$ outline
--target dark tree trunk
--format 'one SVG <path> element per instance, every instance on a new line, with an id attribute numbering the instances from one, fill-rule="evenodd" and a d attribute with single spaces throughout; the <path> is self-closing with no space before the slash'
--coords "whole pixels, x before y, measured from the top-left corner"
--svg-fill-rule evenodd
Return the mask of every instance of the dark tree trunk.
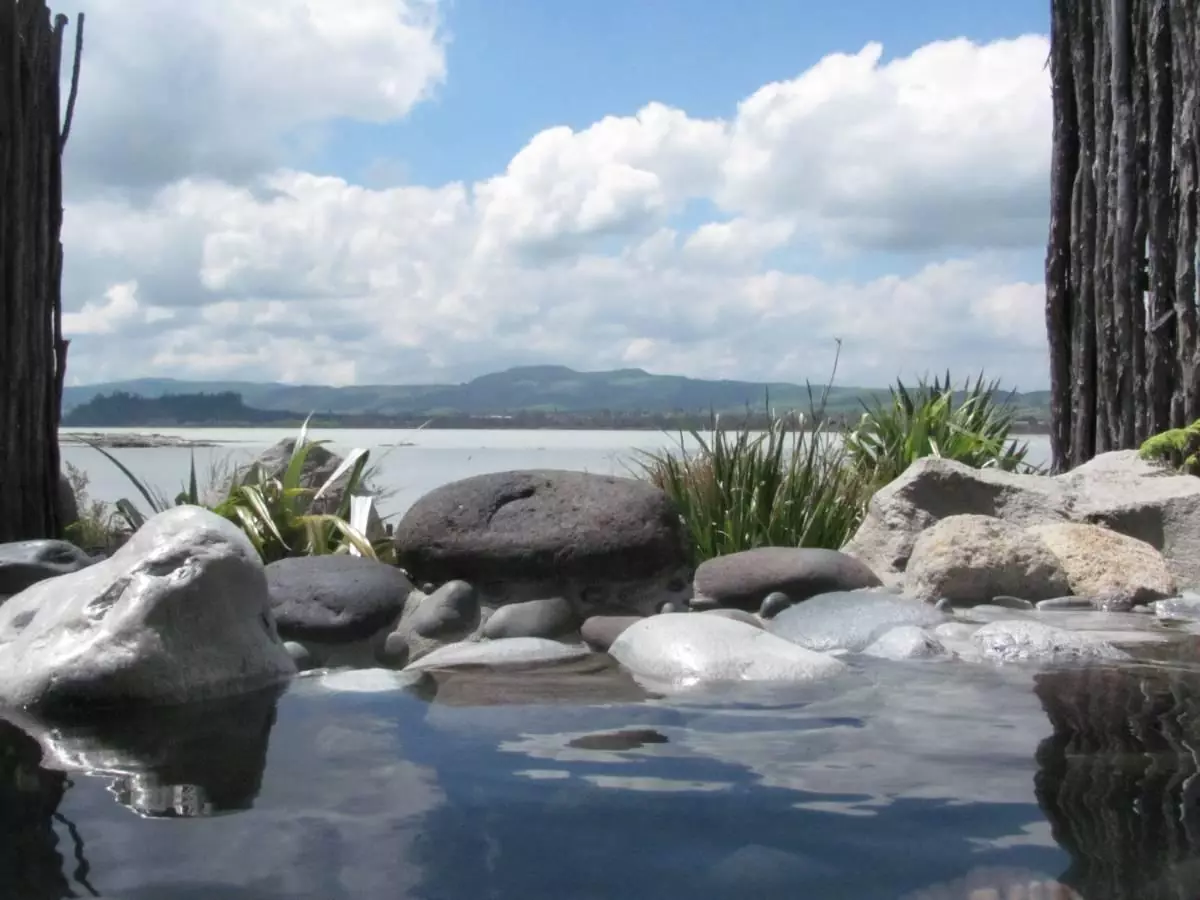
<path id="1" fill-rule="evenodd" d="M 1200 419 L 1200 351 L 1197 321 L 1198 184 L 1200 171 L 1200 5 L 1194 0 L 1051 0 L 1051 77 L 1054 106 L 1050 225 L 1046 263 L 1046 318 L 1051 364 L 1051 446 L 1054 470 L 1062 471 L 1106 450 L 1133 448 L 1150 435 Z"/>
<path id="2" fill-rule="evenodd" d="M 52 17 L 43 0 L 0 0 L 0 291 L 0 541 L 57 536 L 66 523 L 60 522 L 58 430 L 67 345 L 61 334 L 62 208 L 61 157 L 73 106 L 82 41 L 82 14 L 77 27 L 74 69 L 66 125 L 62 126 L 59 83 L 65 16 Z"/>

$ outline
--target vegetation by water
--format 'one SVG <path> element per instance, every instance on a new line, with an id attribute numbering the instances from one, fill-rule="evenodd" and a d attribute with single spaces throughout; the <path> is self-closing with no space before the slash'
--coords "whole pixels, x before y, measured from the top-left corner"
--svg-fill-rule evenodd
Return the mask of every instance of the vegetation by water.
<path id="1" fill-rule="evenodd" d="M 1168 464 L 1179 471 L 1194 475 L 1200 475 L 1200 419 L 1186 427 L 1168 430 L 1147 439 L 1139 449 L 1139 456 L 1144 459 L 1157 460 Z"/>
<path id="2" fill-rule="evenodd" d="M 172 501 L 152 488 L 100 444 L 87 441 L 127 477 L 153 515 L 176 505 L 201 505 L 241 527 L 265 563 L 292 556 L 355 552 L 367 557 L 391 560 L 393 554 L 389 540 L 371 541 L 366 533 L 371 510 L 364 504 L 361 526 L 352 511 L 356 496 L 366 505 L 372 501 L 364 497 L 369 450 L 353 449 L 321 486 L 311 487 L 304 484 L 305 465 L 313 449 L 328 442 L 309 439 L 305 421 L 294 444 L 288 464 L 281 474 L 270 473 L 258 462 L 241 471 L 222 472 L 219 468 L 210 473 L 209 485 L 227 485 L 217 502 L 205 502 L 210 492 L 200 490 L 193 456 L 186 485 Z M 129 499 L 118 500 L 113 510 L 86 497 L 86 477 L 75 471 L 72 482 L 80 509 L 80 519 L 67 530 L 84 548 L 108 550 L 144 524 L 147 515 Z M 336 488 L 342 495 L 335 510 L 324 510 L 322 502 Z"/>
<path id="3" fill-rule="evenodd" d="M 912 390 L 899 381 L 886 402 L 866 403 L 856 425 L 834 428 L 815 403 L 810 415 L 769 413 L 769 426 L 761 432 L 744 424 L 734 431 L 713 428 L 707 435 L 695 430 L 690 434 L 698 449 L 688 450 L 681 433 L 678 451 L 644 454 L 639 463 L 641 474 L 666 491 L 679 507 L 697 562 L 731 552 L 766 546 L 798 546 L 837 549 L 845 544 L 861 522 L 871 495 L 921 457 L 938 456 L 976 467 L 997 467 L 1009 471 L 1036 472 L 1025 460 L 1029 446 L 1010 439 L 1016 413 L 1010 401 L 998 397 L 995 382 L 986 385 L 981 377 L 955 392 L 948 374 L 944 380 L 922 381 Z"/>

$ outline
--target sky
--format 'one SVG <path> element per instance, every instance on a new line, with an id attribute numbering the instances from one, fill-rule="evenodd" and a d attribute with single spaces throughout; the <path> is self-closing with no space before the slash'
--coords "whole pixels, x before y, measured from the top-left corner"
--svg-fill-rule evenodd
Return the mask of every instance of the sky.
<path id="1" fill-rule="evenodd" d="M 1046 0 L 975 4 L 937 0 L 652 0 L 71 0 L 52 5 L 55 12 L 88 14 L 78 104 L 65 159 L 64 304 L 71 385 L 147 376 L 337 384 L 455 382 L 518 365 L 561 364 L 584 370 L 627 368 L 700 377 L 825 383 L 840 345 L 837 384 L 867 386 L 949 370 L 957 381 L 980 371 L 1025 391 L 1048 384 L 1042 272 L 1048 213 L 1051 113 Z"/>

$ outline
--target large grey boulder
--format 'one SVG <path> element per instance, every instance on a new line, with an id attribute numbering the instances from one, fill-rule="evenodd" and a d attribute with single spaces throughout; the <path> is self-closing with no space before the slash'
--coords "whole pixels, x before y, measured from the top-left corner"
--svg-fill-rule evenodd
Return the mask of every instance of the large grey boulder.
<path id="1" fill-rule="evenodd" d="M 78 547 L 66 541 L 52 540 L 32 540 L 0 544 L 0 596 L 17 594 L 38 582 L 85 569 L 94 563 L 94 559 Z"/>
<path id="2" fill-rule="evenodd" d="M 764 547 L 729 554 L 704 561 L 697 568 L 694 580 L 695 594 L 714 600 L 722 606 L 748 610 L 758 610 L 766 597 L 776 592 L 784 593 L 793 604 L 819 594 L 834 591 L 846 591 L 881 586 L 881 580 L 862 562 L 838 551 L 817 548 Z"/>
<path id="3" fill-rule="evenodd" d="M 179 506 L 154 516 L 113 556 L 82 570 L 34 585 L 0 605 L 0 704 L 71 712 L 106 706 L 172 704 L 239 694 L 280 683 L 295 673 L 295 667 L 277 632 L 271 612 L 264 566 L 244 533 L 228 521 L 200 507 Z"/>
<path id="4" fill-rule="evenodd" d="M 333 643 L 366 640 L 385 629 L 389 632 L 400 616 L 413 586 L 403 572 L 377 560 L 351 555 L 340 554 L 289 558 L 276 561 L 265 567 L 273 612 L 281 636 L 286 640 L 329 642 Z"/>
<path id="5" fill-rule="evenodd" d="M 460 578 L 474 584 L 486 606 L 554 597 L 568 598 L 581 618 L 598 611 L 653 613 L 662 602 L 690 596 L 690 573 L 679 514 L 663 491 L 641 480 L 559 470 L 528 470 L 479 475 L 445 485 L 420 498 L 397 524 L 394 537 L 400 561 L 418 580 L 437 583 Z"/>
<path id="6" fill-rule="evenodd" d="M 992 469 L 977 469 L 944 459 L 928 458 L 917 461 L 904 474 L 878 491 L 870 501 L 866 517 L 853 538 L 841 549 L 861 560 L 889 584 L 899 583 L 919 533 L 947 516 L 969 514 L 992 516 L 1021 527 L 1064 521 L 1099 524 L 1148 543 L 1163 553 L 1171 572 L 1182 585 L 1200 585 L 1200 478 L 1178 474 L 1156 463 L 1139 459 L 1135 450 L 1106 453 L 1061 476 L 1020 475 Z"/>
<path id="7" fill-rule="evenodd" d="M 609 649 L 610 655 L 639 680 L 659 688 L 686 688 L 704 684 L 765 681 L 808 682 L 824 679 L 844 671 L 845 665 L 832 657 L 805 649 L 759 628 L 727 618 L 691 613 L 671 613 L 652 616 L 633 624 L 619 635 Z"/>
<path id="8" fill-rule="evenodd" d="M 979 515 L 956 515 L 946 517 L 923 531 L 914 544 L 904 580 L 906 594 L 931 603 L 946 598 L 955 606 L 972 606 L 989 603 L 997 596 L 1010 596 L 1036 602 L 1072 593 L 1066 572 L 1058 558 L 1036 534 L 997 518 Z"/>

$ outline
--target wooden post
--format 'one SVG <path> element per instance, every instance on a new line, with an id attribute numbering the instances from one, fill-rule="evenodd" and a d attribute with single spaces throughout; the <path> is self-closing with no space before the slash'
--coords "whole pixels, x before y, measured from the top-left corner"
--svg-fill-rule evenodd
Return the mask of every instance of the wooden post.
<path id="1" fill-rule="evenodd" d="M 1051 445 L 1054 469 L 1061 472 L 1108 449 L 1135 449 L 1147 436 L 1200 419 L 1200 347 L 1198 343 L 1198 182 L 1200 178 L 1200 5 L 1194 0 L 1051 0 L 1050 68 L 1054 109 L 1050 224 L 1046 261 L 1046 321 L 1050 353 L 1051 395 Z"/>
<path id="2" fill-rule="evenodd" d="M 61 331 L 62 217 L 62 152 L 68 135 L 77 89 L 82 43 L 83 15 L 78 16 L 71 87 L 65 124 L 61 118 L 59 85 L 62 44 L 68 19 L 61 15 L 52 19 L 44 0 L 0 0 L 0 301 L 0 541 L 58 536 L 66 523 L 60 521 L 58 430 L 67 347 Z"/>

